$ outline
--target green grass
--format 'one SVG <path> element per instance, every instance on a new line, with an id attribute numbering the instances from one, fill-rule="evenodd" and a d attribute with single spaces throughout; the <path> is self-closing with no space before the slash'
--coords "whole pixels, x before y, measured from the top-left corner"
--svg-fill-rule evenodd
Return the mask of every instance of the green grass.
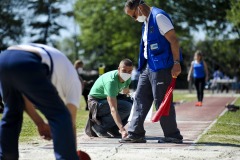
<path id="1" fill-rule="evenodd" d="M 235 144 L 240 145 L 240 110 L 236 111 L 238 112 L 227 112 L 222 116 L 217 119 L 217 121 L 206 134 L 203 135 L 198 142 L 199 143 L 216 143 L 231 144 Z M 235 105 L 240 106 L 240 98 L 238 98 L 238 99 L 235 103 Z"/>
<path id="2" fill-rule="evenodd" d="M 196 95 L 195 93 L 189 94 L 191 93 L 176 90 L 176 92 L 174 89 L 173 96 L 173 101 L 176 102 L 188 102 L 196 100 Z"/>
<path id="3" fill-rule="evenodd" d="M 28 115 L 25 112 L 24 114 L 24 118 L 23 122 L 22 129 L 20 136 L 20 142 L 31 141 L 39 139 L 40 141 L 40 138 L 37 129 L 35 125 Z M 88 111 L 85 111 L 85 103 L 83 98 L 81 99 L 80 108 L 78 109 L 77 116 L 76 127 L 78 132 L 82 132 L 85 126 L 88 116 Z M 0 119 L 2 116 L 2 114 L 0 114 Z"/>

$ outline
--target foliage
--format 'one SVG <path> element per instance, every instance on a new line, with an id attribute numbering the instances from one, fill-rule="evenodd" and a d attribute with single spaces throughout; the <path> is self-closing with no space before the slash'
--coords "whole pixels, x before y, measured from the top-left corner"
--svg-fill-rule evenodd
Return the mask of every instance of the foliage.
<path id="1" fill-rule="evenodd" d="M 57 48 L 63 52 L 73 64 L 75 60 L 78 59 L 78 55 L 76 55 L 78 51 L 78 50 L 75 45 L 74 38 L 66 38 L 61 41 L 59 41 L 54 45 L 56 45 L 56 49 Z"/>
<path id="2" fill-rule="evenodd" d="M 91 58 L 95 58 L 100 63 L 104 62 L 105 64 L 112 65 L 118 65 L 119 61 L 124 58 L 129 58 L 133 60 L 136 65 L 138 52 L 138 48 L 141 30 L 141 25 L 136 23 L 124 14 L 123 7 L 125 2 L 120 2 L 118 3 L 114 0 L 108 0 L 106 4 L 104 0 L 94 1 L 90 0 L 78 0 L 75 9 L 76 19 L 79 24 L 81 29 L 81 33 L 80 40 L 81 47 L 85 52 L 85 56 Z M 94 59 L 95 66 L 99 64 Z M 92 55 L 95 54 L 95 56 Z"/>
<path id="3" fill-rule="evenodd" d="M 24 1 L 20 1 L 10 0 L 6 1 L 6 0 L 5 1 L 1 1 L 0 6 L 0 13 L 1 17 L 0 24 L 0 50 L 3 50 L 7 48 L 10 43 L 18 43 L 23 35 L 24 35 L 23 24 L 24 18 L 23 20 L 23 15 L 17 11 L 16 10 L 17 7 L 21 8 L 22 7 L 25 5 Z"/>
<path id="4" fill-rule="evenodd" d="M 160 6 L 162 9 L 167 11 L 171 16 L 175 25 L 177 31 L 181 32 L 181 37 L 184 32 L 186 36 L 187 34 L 188 36 L 189 31 L 193 29 L 194 30 L 199 30 L 199 26 L 203 27 L 205 29 L 211 34 L 215 34 L 219 33 L 217 30 L 221 31 L 225 29 L 226 29 L 226 25 L 227 23 L 225 18 L 226 14 L 226 9 L 229 9 L 229 1 L 221 0 L 214 0 L 216 1 L 210 0 L 199 1 L 187 0 L 145 0 L 151 4 L 152 4 L 156 6 Z"/>
<path id="5" fill-rule="evenodd" d="M 61 20 L 65 17 L 73 16 L 72 11 L 68 11 L 66 8 L 60 7 L 65 5 L 71 0 L 23 0 L 19 1 L 13 0 L 5 0 L 0 2 L 0 8 L 1 19 L 0 24 L 0 49 L 2 50 L 13 44 L 23 43 L 20 41 L 34 42 L 46 44 L 50 44 L 54 45 L 56 41 L 60 36 L 60 30 L 65 29 L 65 23 Z"/>
<path id="6" fill-rule="evenodd" d="M 28 4 L 28 8 L 31 13 L 31 11 L 33 12 L 32 16 L 29 17 L 31 20 L 29 24 L 30 27 L 32 28 L 30 32 L 31 37 L 31 41 L 33 42 L 45 44 L 54 44 L 55 42 L 53 36 L 57 37 L 59 36 L 59 32 L 61 29 L 65 29 L 65 27 L 62 21 L 56 21 L 60 18 L 63 18 L 60 16 L 72 16 L 72 12 L 65 11 L 61 10 L 60 5 L 67 1 L 65 0 L 37 0 L 39 1 L 34 0 L 30 0 Z"/>
<path id="7" fill-rule="evenodd" d="M 239 16 L 240 18 L 240 11 L 239 13 L 240 7 L 240 1 L 238 0 L 230 0 L 231 2 L 231 9 L 227 11 L 227 19 L 231 22 L 232 22 L 234 26 L 234 30 L 238 33 L 238 38 L 240 38 L 240 21 Z"/>
<path id="8" fill-rule="evenodd" d="M 239 71 L 240 65 L 240 59 L 239 57 L 240 53 L 240 49 L 239 45 L 240 41 L 239 39 L 234 40 L 230 40 L 224 39 L 226 40 L 207 40 L 200 42 L 197 44 L 197 48 L 199 48 L 203 51 L 205 59 L 208 64 L 209 69 L 211 74 L 212 71 L 213 73 L 215 66 L 219 66 L 222 71 L 226 74 L 232 78 L 235 76 L 239 76 L 240 74 L 240 69 Z"/>
<path id="9" fill-rule="evenodd" d="M 93 60 L 92 61 L 96 66 L 98 63 L 105 62 L 109 66 L 117 65 L 120 59 L 127 57 L 133 59 L 136 65 L 137 64 L 139 45 L 141 33 L 141 24 L 133 21 L 125 14 L 123 10 L 125 2 L 117 2 L 113 0 L 101 0 L 97 1 L 91 0 L 77 0 L 75 7 L 76 21 L 79 23 L 81 31 L 80 40 L 81 49 L 83 49 L 86 57 Z M 190 31 L 195 30 L 197 31 L 201 28 L 206 29 L 207 35 L 213 39 L 216 37 L 228 37 L 229 32 L 234 32 L 228 28 L 231 27 L 226 19 L 227 10 L 230 9 L 230 2 L 223 0 L 215 0 L 217 1 L 209 0 L 204 1 L 180 0 L 145 0 L 145 2 L 151 6 L 157 6 L 168 12 L 172 19 L 177 33 L 180 40 L 184 56 L 183 73 L 187 73 L 187 67 L 192 59 L 192 55 L 197 48 L 191 35 Z"/>

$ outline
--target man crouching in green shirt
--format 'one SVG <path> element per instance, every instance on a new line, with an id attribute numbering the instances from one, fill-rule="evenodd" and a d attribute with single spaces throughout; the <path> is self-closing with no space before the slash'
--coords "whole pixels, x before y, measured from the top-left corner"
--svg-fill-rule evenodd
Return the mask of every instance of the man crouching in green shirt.
<path id="1" fill-rule="evenodd" d="M 113 71 L 108 72 L 100 76 L 95 82 L 93 86 L 90 91 L 88 98 L 88 104 L 90 112 L 89 121 L 86 127 L 86 133 L 90 136 L 95 136 L 107 138 L 120 136 L 123 138 L 127 136 L 127 132 L 124 127 L 127 123 L 130 113 L 132 106 L 132 101 L 124 98 L 118 98 L 119 92 L 125 94 L 129 94 L 129 86 L 131 82 L 131 73 L 133 69 L 133 65 L 132 61 L 128 59 L 125 59 L 120 62 L 118 69 Z M 87 132 L 87 129 L 90 130 L 91 134 Z M 91 125 L 88 124 L 91 122 Z"/>

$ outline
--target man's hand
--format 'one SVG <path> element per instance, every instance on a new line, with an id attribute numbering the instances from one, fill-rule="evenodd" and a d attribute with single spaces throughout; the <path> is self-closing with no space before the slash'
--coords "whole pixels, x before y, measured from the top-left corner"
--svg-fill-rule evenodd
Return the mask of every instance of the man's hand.
<path id="1" fill-rule="evenodd" d="M 127 94 L 128 95 L 130 93 L 129 88 L 125 88 L 122 90 L 122 94 Z"/>
<path id="2" fill-rule="evenodd" d="M 37 127 L 38 129 L 38 131 L 41 137 L 46 140 L 50 140 L 52 139 L 51 134 L 50 128 L 49 126 L 38 113 L 32 103 L 23 95 L 22 95 L 24 100 L 25 106 L 25 110 L 27 113 L 31 118 Z"/>
<path id="3" fill-rule="evenodd" d="M 120 130 L 119 131 L 121 134 L 122 138 L 126 138 L 128 134 L 128 132 L 123 128 Z"/>
<path id="4" fill-rule="evenodd" d="M 181 72 L 181 65 L 179 64 L 174 64 L 172 70 L 171 71 L 172 77 L 178 77 L 178 76 Z"/>
<path id="5" fill-rule="evenodd" d="M 37 125 L 38 129 L 38 131 L 41 137 L 46 140 L 51 140 L 52 139 L 51 132 L 49 124 L 48 124 L 44 122 L 45 123 L 41 123 Z"/>

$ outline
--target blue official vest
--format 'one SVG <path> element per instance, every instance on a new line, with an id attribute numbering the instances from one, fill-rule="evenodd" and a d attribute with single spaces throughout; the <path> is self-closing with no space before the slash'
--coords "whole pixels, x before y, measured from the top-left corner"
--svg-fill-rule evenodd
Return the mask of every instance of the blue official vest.
<path id="1" fill-rule="evenodd" d="M 140 47 L 140 51 L 138 64 L 138 71 L 142 71 L 147 62 L 151 70 L 155 72 L 161 69 L 168 68 L 172 67 L 174 62 L 173 61 L 173 56 L 171 50 L 170 44 L 166 38 L 160 33 L 156 20 L 157 13 L 158 14 L 162 14 L 166 16 L 172 22 L 170 18 L 167 13 L 162 10 L 152 6 L 152 10 L 150 14 L 148 25 L 147 42 L 148 40 L 147 49 L 147 53 L 148 59 L 144 59 L 144 43 L 142 39 L 141 40 Z M 145 24 L 143 24 L 142 29 L 142 38 L 144 33 Z"/>

